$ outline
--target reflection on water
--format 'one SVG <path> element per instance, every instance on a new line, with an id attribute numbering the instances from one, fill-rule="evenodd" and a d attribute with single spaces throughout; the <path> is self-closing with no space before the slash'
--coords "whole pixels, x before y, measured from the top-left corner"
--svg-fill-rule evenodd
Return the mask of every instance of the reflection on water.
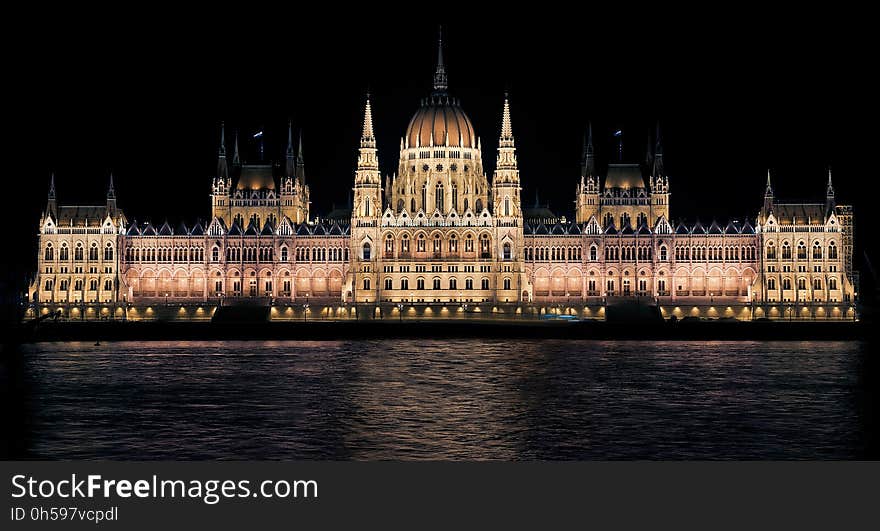
<path id="1" fill-rule="evenodd" d="M 14 409 L 6 423 L 7 453 L 12 457 L 45 458 L 203 459 L 508 459 L 689 458 L 876 458 L 872 403 L 877 374 L 866 345 L 858 342 L 660 342 L 465 340 L 298 342 L 245 342 L 55 343 L 23 346 L 4 367 L 8 406 Z"/>

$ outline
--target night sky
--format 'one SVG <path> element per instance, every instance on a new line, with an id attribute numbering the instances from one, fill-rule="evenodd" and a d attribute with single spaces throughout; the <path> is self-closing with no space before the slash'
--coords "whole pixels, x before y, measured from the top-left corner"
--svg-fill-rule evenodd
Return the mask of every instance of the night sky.
<path id="1" fill-rule="evenodd" d="M 874 60 L 869 61 L 867 33 L 837 22 L 832 15 L 738 19 L 731 13 L 702 14 L 702 22 L 608 19 L 599 15 L 566 23 L 527 19 L 519 24 L 498 20 L 444 25 L 445 54 L 451 95 L 459 98 L 482 140 L 485 170 L 491 180 L 505 87 L 509 88 L 525 206 L 533 205 L 536 190 L 555 212 L 572 214 L 584 128 L 592 120 L 600 172 L 613 154 L 612 131 L 623 128 L 625 159 L 640 163 L 657 120 L 661 121 L 673 219 L 704 220 L 753 217 L 760 207 L 767 168 L 771 169 L 778 198 L 823 202 L 827 167 L 832 166 L 838 202 L 855 204 L 858 239 L 865 248 L 872 196 L 876 191 L 876 118 L 868 104 Z M 25 116 L 12 165 L 23 163 L 6 182 L 15 184 L 18 219 L 12 238 L 16 248 L 31 249 L 50 174 L 55 171 L 59 203 L 103 204 L 109 172 L 114 171 L 119 203 L 129 217 L 154 222 L 203 219 L 210 215 L 209 190 L 215 168 L 220 120 L 225 120 L 230 143 L 232 130 L 239 128 L 247 160 L 249 134 L 265 127 L 268 153 L 282 159 L 288 118 L 304 135 L 306 174 L 312 192 L 313 216 L 346 204 L 353 177 L 365 92 L 371 91 L 382 175 L 396 171 L 399 141 L 420 99 L 430 93 L 436 50 L 437 21 L 425 16 L 405 23 L 358 25 L 299 22 L 292 31 L 253 28 L 230 35 L 210 27 L 140 31 L 114 26 L 41 33 L 50 45 L 19 54 L 14 64 L 23 94 L 11 104 Z M 31 268 L 36 256 L 29 250 L 7 256 L 4 278 L 15 283 Z"/>

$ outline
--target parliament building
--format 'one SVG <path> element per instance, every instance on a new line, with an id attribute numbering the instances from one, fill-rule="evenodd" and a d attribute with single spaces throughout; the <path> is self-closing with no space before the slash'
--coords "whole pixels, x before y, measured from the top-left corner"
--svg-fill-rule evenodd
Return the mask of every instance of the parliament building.
<path id="1" fill-rule="evenodd" d="M 837 203 L 829 170 L 823 199 L 814 203 L 788 203 L 776 198 L 768 171 L 764 196 L 756 198 L 754 218 L 707 225 L 672 222 L 670 177 L 665 170 L 659 126 L 649 164 L 611 163 L 603 173 L 597 172 L 591 129 L 586 136 L 579 179 L 573 178 L 575 212 L 572 220 L 541 208 L 524 208 L 512 116 L 506 94 L 501 105 L 500 136 L 491 177 L 485 170 L 480 138 L 458 100 L 450 95 L 441 44 L 431 94 L 421 101 L 400 141 L 398 165 L 394 175 L 381 176 L 370 97 L 366 98 L 349 213 L 322 218 L 310 211 L 310 191 L 305 176 L 301 140 L 296 147 L 289 126 L 286 157 L 279 165 L 242 163 L 236 134 L 229 159 L 225 131 L 221 126 L 216 173 L 211 184 L 211 219 L 189 225 L 156 225 L 128 219 L 118 205 L 112 177 L 104 205 L 69 206 L 58 203 L 53 176 L 39 227 L 38 269 L 28 291 L 29 317 L 59 312 L 68 319 L 209 319 L 218 306 L 267 305 L 272 319 L 534 318 L 555 315 L 602 319 L 609 304 L 634 301 L 659 307 L 666 318 L 805 319 L 856 319 L 857 274 L 853 268 L 853 208 Z"/>

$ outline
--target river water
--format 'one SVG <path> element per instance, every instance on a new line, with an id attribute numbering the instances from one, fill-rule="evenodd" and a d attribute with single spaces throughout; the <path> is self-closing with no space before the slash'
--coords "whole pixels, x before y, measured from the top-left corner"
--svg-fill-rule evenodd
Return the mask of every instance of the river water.
<path id="1" fill-rule="evenodd" d="M 324 342 L 254 341 L 55 343 L 24 345 L 6 355 L 2 369 L 6 415 L 3 446 L 7 458 L 72 459 L 438 459 L 442 460 L 657 459 L 878 459 L 876 394 L 879 367 L 865 342 L 642 342 L 636 341 L 428 339 Z"/>

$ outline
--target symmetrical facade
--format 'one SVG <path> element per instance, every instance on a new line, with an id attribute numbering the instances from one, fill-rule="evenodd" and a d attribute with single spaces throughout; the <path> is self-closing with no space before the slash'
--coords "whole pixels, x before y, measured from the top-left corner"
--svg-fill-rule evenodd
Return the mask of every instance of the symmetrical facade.
<path id="1" fill-rule="evenodd" d="M 172 305 L 191 318 L 190 306 L 204 312 L 220 304 L 248 303 L 268 304 L 305 317 L 310 305 L 325 308 L 327 316 L 347 317 L 349 308 L 376 308 L 368 316 L 413 315 L 438 315 L 433 309 L 530 315 L 564 312 L 585 317 L 601 317 L 607 304 L 633 299 L 659 305 L 666 316 L 758 318 L 855 318 L 857 273 L 852 268 L 853 209 L 837 204 L 829 172 L 824 203 L 794 204 L 777 201 L 768 175 L 763 205 L 753 220 L 688 225 L 671 222 L 670 180 L 665 170 L 659 126 L 651 159 L 647 165 L 613 163 L 602 176 L 597 172 L 591 128 L 586 137 L 573 221 L 546 211 L 524 209 L 510 107 L 505 94 L 495 167 L 490 180 L 483 166 L 481 142 L 458 100 L 450 96 L 441 45 L 431 94 L 414 114 L 401 140 L 397 172 L 381 177 L 371 102 L 367 96 L 349 217 L 341 219 L 310 218 L 309 188 L 305 180 L 301 140 L 296 154 L 290 125 L 285 166 L 241 163 L 236 135 L 231 165 L 226 160 L 225 128 L 222 132 L 209 221 L 175 227 L 128 221 L 116 205 L 112 179 L 105 206 L 58 207 L 52 180 L 46 210 L 40 221 L 38 271 L 28 293 L 33 313 L 72 309 L 107 317 L 146 318 L 155 307 Z"/>

